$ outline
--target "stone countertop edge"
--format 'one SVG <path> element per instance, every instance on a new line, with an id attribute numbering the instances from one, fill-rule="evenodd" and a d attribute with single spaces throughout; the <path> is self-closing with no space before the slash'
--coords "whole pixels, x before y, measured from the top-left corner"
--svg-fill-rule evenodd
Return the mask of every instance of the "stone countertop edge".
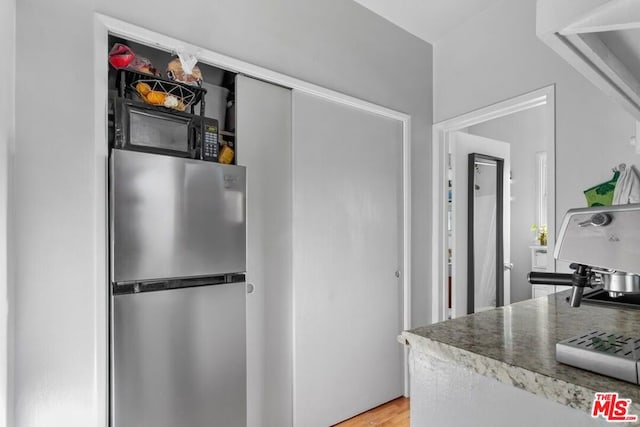
<path id="1" fill-rule="evenodd" d="M 581 410 L 590 414 L 592 404 L 596 390 L 574 384 L 520 367 L 447 344 L 414 334 L 409 331 L 405 331 L 397 338 L 400 343 L 409 345 L 412 350 L 421 353 L 434 357 L 442 361 L 463 367 L 485 376 L 527 391 L 561 404 Z M 640 413 L 640 405 L 632 401 L 632 406 L 635 413 Z"/>

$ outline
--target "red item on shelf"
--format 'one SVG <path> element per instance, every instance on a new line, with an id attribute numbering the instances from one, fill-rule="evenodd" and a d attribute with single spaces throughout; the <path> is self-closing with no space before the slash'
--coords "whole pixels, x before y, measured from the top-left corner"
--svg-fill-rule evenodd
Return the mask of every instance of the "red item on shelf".
<path id="1" fill-rule="evenodd" d="M 114 44 L 114 45 L 109 53 L 109 62 L 113 67 L 117 69 L 126 68 L 135 58 L 135 54 L 129 47 L 119 43 Z"/>
<path id="2" fill-rule="evenodd" d="M 109 61 L 112 66 L 117 69 L 128 69 L 153 76 L 158 76 L 160 75 L 149 59 L 135 54 L 132 49 L 125 45 L 116 42 L 109 53 Z"/>

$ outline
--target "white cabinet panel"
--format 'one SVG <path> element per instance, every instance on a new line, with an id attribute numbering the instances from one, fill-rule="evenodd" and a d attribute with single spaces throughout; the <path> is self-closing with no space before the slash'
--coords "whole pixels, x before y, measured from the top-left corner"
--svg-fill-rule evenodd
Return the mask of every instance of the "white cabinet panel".
<path id="1" fill-rule="evenodd" d="M 403 394 L 403 351 L 395 340 L 402 327 L 402 281 L 395 276 L 402 263 L 401 245 L 402 215 L 402 126 L 400 122 L 320 98 L 293 91 L 293 183 L 294 241 L 293 250 L 294 313 L 294 425 L 308 427 L 331 425 Z"/>
<path id="2" fill-rule="evenodd" d="M 565 427 L 601 427 L 609 425 L 604 419 L 594 419 L 587 413 L 501 382 L 452 363 L 415 351 L 410 355 L 413 372 L 411 379 L 411 425 L 430 427 L 468 427 L 472 426 L 483 427 L 538 427 L 542 426 Z"/>
<path id="3" fill-rule="evenodd" d="M 237 121 L 237 163 L 247 167 L 247 282 L 254 285 L 255 291 L 247 296 L 247 329 L 248 427 L 292 426 L 292 281 L 291 250 L 292 246 L 291 117 L 291 90 L 239 75 L 236 81 Z"/>

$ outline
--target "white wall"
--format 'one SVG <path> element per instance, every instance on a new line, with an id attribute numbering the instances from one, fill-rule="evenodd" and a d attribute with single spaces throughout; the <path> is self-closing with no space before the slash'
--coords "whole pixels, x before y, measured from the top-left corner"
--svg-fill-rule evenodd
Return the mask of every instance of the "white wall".
<path id="1" fill-rule="evenodd" d="M 97 11 L 185 41 L 413 115 L 413 230 L 414 324 L 425 324 L 430 319 L 428 278 L 430 203 L 430 142 L 432 107 L 432 70 L 431 47 L 353 2 L 336 0 L 322 2 L 287 0 L 265 2 L 254 0 L 185 1 L 180 3 L 157 1 L 152 6 L 125 0 L 63 1 L 21 0 L 17 5 L 17 100 L 15 174 L 15 268 L 16 294 L 13 303 L 16 319 L 16 427 L 62 425 L 69 427 L 104 425 L 104 403 L 98 389 L 105 379 L 103 346 L 106 333 L 100 326 L 105 320 L 97 317 L 105 294 L 104 283 L 97 283 L 96 277 L 104 277 L 96 230 L 103 232 L 94 189 L 100 181 L 105 159 L 94 155 L 93 48 L 93 11 Z M 332 126 L 319 118 L 319 125 Z"/>
<path id="2" fill-rule="evenodd" d="M 9 364 L 11 344 L 11 336 L 8 329 L 9 321 L 9 307 L 8 303 L 9 291 L 8 260 L 8 188 L 10 177 L 10 158 L 13 145 L 14 131 L 15 35 L 15 0 L 0 1 L 0 51 L 5 59 L 5 66 L 3 76 L 0 80 L 0 130 L 0 425 L 12 425 L 8 420 L 8 408 L 11 404 L 8 392 L 8 378 L 11 368 Z"/>
<path id="3" fill-rule="evenodd" d="M 541 106 L 479 124 L 469 128 L 468 133 L 507 142 L 511 144 L 511 170 L 512 174 L 511 195 L 511 225 L 510 229 L 511 243 L 510 249 L 513 268 L 511 272 L 511 303 L 531 298 L 531 287 L 526 280 L 527 273 L 531 271 L 530 252 L 529 246 L 536 243 L 530 230 L 531 225 L 536 223 L 536 194 L 534 189 L 536 180 L 536 152 L 545 151 L 547 144 L 545 137 L 548 133 L 547 126 L 552 126 L 546 119 L 545 107 Z"/>
<path id="4" fill-rule="evenodd" d="M 628 144 L 629 138 L 635 132 L 632 117 L 611 101 L 536 37 L 535 21 L 536 17 L 535 0 L 505 0 L 465 23 L 440 40 L 434 47 L 434 120 L 438 122 L 523 93 L 556 83 L 556 214 L 558 227 L 565 212 L 571 207 L 582 207 L 586 205 L 582 191 L 611 177 L 611 168 L 619 162 L 640 163 L 640 159 Z"/>

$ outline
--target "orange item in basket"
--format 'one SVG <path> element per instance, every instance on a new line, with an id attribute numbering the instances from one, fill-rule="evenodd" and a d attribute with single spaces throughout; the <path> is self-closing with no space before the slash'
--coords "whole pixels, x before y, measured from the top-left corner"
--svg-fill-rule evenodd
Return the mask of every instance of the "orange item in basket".
<path id="1" fill-rule="evenodd" d="M 140 82 L 136 84 L 136 89 L 139 94 L 143 97 L 145 97 L 150 91 L 151 93 L 151 88 L 148 84 L 143 82 Z"/>
<path id="2" fill-rule="evenodd" d="M 145 98 L 148 103 L 155 105 L 163 105 L 165 101 L 166 95 L 165 93 L 156 91 L 150 91 L 146 96 Z"/>

